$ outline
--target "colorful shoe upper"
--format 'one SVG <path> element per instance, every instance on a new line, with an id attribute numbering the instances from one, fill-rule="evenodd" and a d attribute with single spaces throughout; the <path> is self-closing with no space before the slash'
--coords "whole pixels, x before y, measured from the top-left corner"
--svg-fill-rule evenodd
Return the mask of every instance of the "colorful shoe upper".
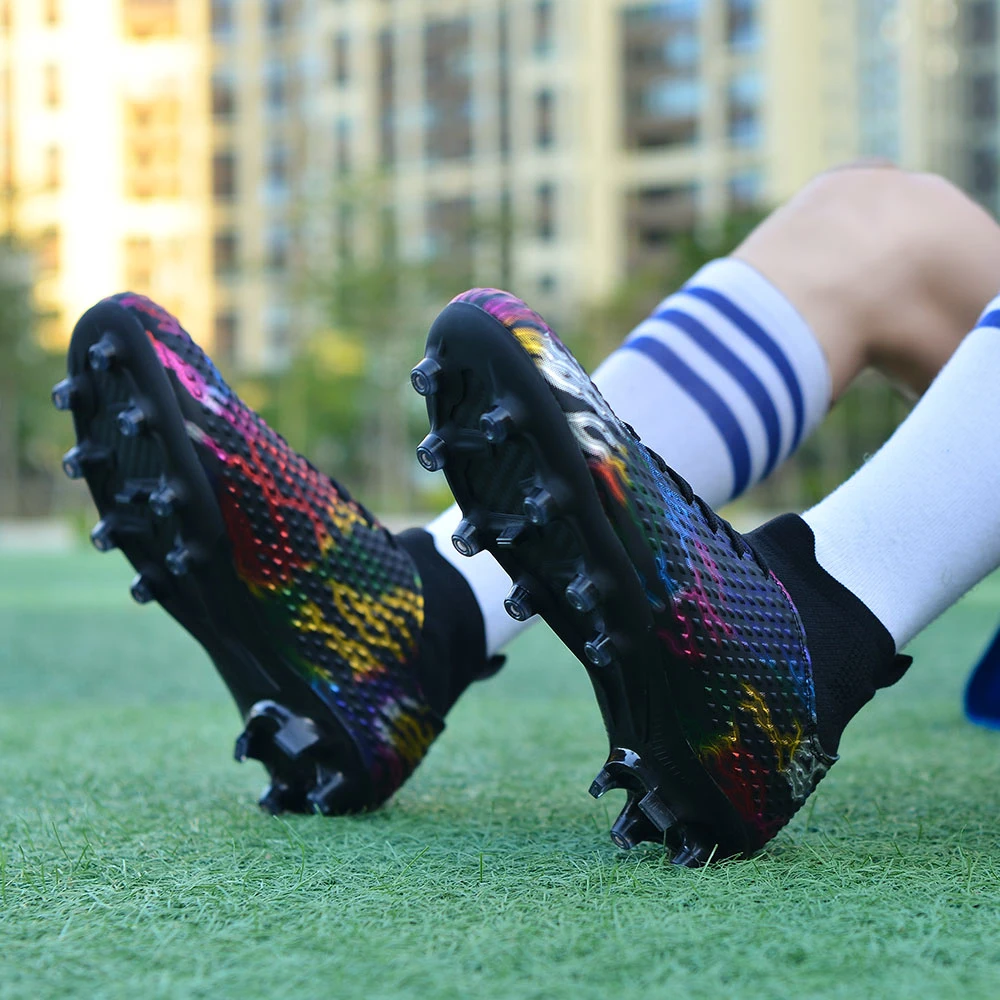
<path id="1" fill-rule="evenodd" d="M 363 755 L 379 801 L 387 798 L 406 780 L 444 725 L 427 703 L 411 670 L 419 650 L 424 611 L 421 583 L 410 556 L 366 510 L 297 453 L 234 395 L 210 360 L 170 314 L 142 295 L 122 294 L 107 300 L 129 309 L 142 323 L 175 389 L 191 439 L 212 484 L 227 529 L 235 572 L 266 625 L 276 648 L 348 730 Z"/>
<path id="2" fill-rule="evenodd" d="M 786 590 L 736 531 L 718 517 L 614 413 L 565 346 L 537 314 L 512 295 L 493 289 L 476 289 L 455 299 L 478 307 L 502 322 L 532 359 L 561 406 L 590 469 L 605 511 L 627 550 L 637 537 L 648 550 L 633 560 L 646 595 L 674 702 L 673 707 L 688 744 L 742 819 L 753 847 L 762 846 L 792 817 L 836 759 L 823 751 L 817 736 L 816 703 L 809 652 L 800 618 Z"/>

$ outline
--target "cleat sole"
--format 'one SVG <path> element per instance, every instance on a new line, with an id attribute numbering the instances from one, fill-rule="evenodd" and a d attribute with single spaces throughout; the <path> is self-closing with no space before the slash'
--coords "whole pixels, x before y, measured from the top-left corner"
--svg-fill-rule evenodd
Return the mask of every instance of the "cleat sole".
<path id="1" fill-rule="evenodd" d="M 64 459 L 68 472 L 86 481 L 102 522 L 112 526 L 116 545 L 138 573 L 129 590 L 137 604 L 157 602 L 205 647 L 235 700 L 246 727 L 240 739 L 247 756 L 263 761 L 272 782 L 261 803 L 270 811 L 314 812 L 309 794 L 340 772 L 347 782 L 346 790 L 323 800 L 341 811 L 358 812 L 380 805 L 362 752 L 335 708 L 319 697 L 305 678 L 273 646 L 258 611 L 234 571 L 232 552 L 216 495 L 194 447 L 175 387 L 140 319 L 133 311 L 109 300 L 88 311 L 75 327 L 67 358 L 68 380 L 81 404 L 70 407 L 77 443 Z M 276 704 L 287 717 L 280 725 L 271 718 L 256 723 L 250 714 L 263 702 Z M 120 420 L 142 399 L 142 434 L 128 435 Z"/>
<path id="2" fill-rule="evenodd" d="M 502 533 L 484 532 L 483 544 L 530 600 L 531 610 L 543 617 L 586 668 L 603 715 L 611 749 L 607 764 L 589 790 L 597 797 L 612 788 L 627 788 L 630 799 L 611 836 L 626 849 L 646 840 L 664 846 L 673 862 L 686 865 L 752 852 L 739 815 L 683 737 L 667 670 L 651 670 L 648 664 L 660 662 L 648 596 L 639 574 L 656 579 L 656 564 L 636 565 L 624 544 L 606 512 L 598 489 L 554 392 L 507 327 L 475 304 L 459 301 L 448 306 L 437 319 L 428 336 L 427 354 L 448 358 L 449 378 L 427 402 L 431 439 L 456 440 L 480 427 L 481 417 L 500 407 L 515 409 L 519 417 L 502 442 L 481 453 L 448 451 L 442 455 L 444 474 L 465 517 L 476 524 L 501 526 L 531 520 L 516 546 L 502 543 Z M 650 713 L 650 703 L 664 708 Z"/>

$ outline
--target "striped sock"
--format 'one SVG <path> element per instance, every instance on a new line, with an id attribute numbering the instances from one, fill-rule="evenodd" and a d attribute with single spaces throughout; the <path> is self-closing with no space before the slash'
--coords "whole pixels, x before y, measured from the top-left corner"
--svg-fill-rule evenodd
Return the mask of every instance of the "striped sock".
<path id="1" fill-rule="evenodd" d="M 825 357 L 811 330 L 787 299 L 746 263 L 725 258 L 705 266 L 680 291 L 668 297 L 596 371 L 593 379 L 618 415 L 636 428 L 644 442 L 684 476 L 707 502 L 717 507 L 747 491 L 786 459 L 825 416 L 830 402 L 830 379 Z"/>
<path id="2" fill-rule="evenodd" d="M 813 332 L 784 296 L 750 266 L 728 257 L 703 267 L 682 290 L 668 297 L 595 372 L 593 379 L 618 416 L 635 428 L 645 443 L 690 482 L 711 506 L 720 506 L 758 482 L 789 456 L 828 412 L 831 388 L 827 363 Z M 501 606 L 511 585 L 508 577 L 487 552 L 466 560 L 456 554 L 449 540 L 462 515 L 455 505 L 427 526 L 440 552 L 461 570 L 483 610 L 489 656 L 504 646 L 525 627 L 509 618 Z"/>

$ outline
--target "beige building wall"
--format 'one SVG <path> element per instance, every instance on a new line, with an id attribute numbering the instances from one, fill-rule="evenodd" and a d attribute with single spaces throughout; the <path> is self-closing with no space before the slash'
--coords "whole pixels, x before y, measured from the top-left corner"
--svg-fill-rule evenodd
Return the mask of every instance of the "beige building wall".
<path id="1" fill-rule="evenodd" d="M 206 330 L 213 310 L 208 251 L 208 134 L 204 5 L 197 0 L 3 0 L 0 4 L 0 113 L 4 119 L 1 157 L 6 210 L 0 222 L 38 247 L 38 304 L 51 315 L 43 334 L 53 346 L 65 342 L 77 317 L 102 296 L 127 288 L 151 294 L 177 313 L 192 330 Z"/>

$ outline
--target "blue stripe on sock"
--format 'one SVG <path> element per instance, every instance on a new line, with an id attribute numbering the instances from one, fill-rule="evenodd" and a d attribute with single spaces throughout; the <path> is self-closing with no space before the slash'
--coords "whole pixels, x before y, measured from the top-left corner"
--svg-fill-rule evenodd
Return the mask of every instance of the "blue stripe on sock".
<path id="1" fill-rule="evenodd" d="M 683 288 L 683 293 L 697 298 L 711 305 L 732 322 L 771 359 L 788 389 L 794 411 L 795 423 L 791 452 L 796 450 L 801 440 L 805 427 L 805 410 L 801 385 L 793 368 L 781 347 L 760 325 L 728 298 L 712 289 L 697 286 Z"/>
<path id="2" fill-rule="evenodd" d="M 624 342 L 623 348 L 635 350 L 649 358 L 682 388 L 703 410 L 716 427 L 725 442 L 733 464 L 734 480 L 733 497 L 743 494 L 749 483 L 751 474 L 751 462 L 749 446 L 740 424 L 727 404 L 717 392 L 673 351 L 657 338 L 649 336 L 640 336 Z"/>
<path id="3" fill-rule="evenodd" d="M 751 368 L 709 329 L 693 317 L 679 309 L 671 308 L 654 313 L 655 319 L 667 322 L 683 330 L 703 350 L 735 379 L 745 391 L 761 417 L 767 437 L 768 456 L 762 478 L 766 478 L 778 462 L 781 444 L 781 430 L 779 417 L 773 401 L 767 389 Z"/>
<path id="4" fill-rule="evenodd" d="M 1000 328 L 1000 310 L 993 310 L 983 316 L 978 323 L 976 328 Z"/>

